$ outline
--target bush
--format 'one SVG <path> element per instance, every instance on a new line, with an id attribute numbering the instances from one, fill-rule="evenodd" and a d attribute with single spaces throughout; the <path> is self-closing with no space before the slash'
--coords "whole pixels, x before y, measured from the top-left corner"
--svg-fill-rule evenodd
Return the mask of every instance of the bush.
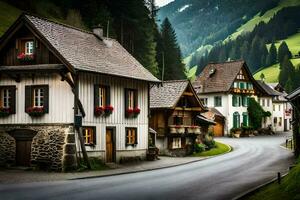
<path id="1" fill-rule="evenodd" d="M 214 138 L 208 135 L 206 135 L 204 141 L 203 142 L 207 147 L 209 149 L 215 148 L 216 147 L 215 142 L 213 139 Z"/>
<path id="2" fill-rule="evenodd" d="M 204 144 L 195 144 L 195 152 L 198 153 L 205 151 L 206 147 Z"/>

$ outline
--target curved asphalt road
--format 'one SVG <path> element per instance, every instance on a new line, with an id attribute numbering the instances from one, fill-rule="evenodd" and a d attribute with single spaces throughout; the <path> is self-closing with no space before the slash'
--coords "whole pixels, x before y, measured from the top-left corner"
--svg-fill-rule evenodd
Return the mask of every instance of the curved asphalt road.
<path id="1" fill-rule="evenodd" d="M 185 165 L 152 171 L 106 177 L 67 181 L 48 182 L 5 185 L 0 185 L 0 199 L 68 199 L 72 200 L 93 199 L 101 199 L 105 200 L 118 199 L 186 199 L 218 199 L 223 200 L 230 199 L 242 193 L 275 177 L 278 172 L 286 172 L 293 159 L 293 153 L 278 146 L 285 141 L 285 136 L 263 136 L 259 137 L 234 139 L 226 138 L 217 139 L 234 147 L 233 152 L 220 156 L 198 162 Z"/>

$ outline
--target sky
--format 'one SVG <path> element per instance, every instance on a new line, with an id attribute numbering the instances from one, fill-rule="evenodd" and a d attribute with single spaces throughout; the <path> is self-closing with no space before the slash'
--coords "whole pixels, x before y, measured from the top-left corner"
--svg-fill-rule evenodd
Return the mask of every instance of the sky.
<path id="1" fill-rule="evenodd" d="M 156 0 L 156 5 L 160 7 L 161 7 L 175 0 Z"/>

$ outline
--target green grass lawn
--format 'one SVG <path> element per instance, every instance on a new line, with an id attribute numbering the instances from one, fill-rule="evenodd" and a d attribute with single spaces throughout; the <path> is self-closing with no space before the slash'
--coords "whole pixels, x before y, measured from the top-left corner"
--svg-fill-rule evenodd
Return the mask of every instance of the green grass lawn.
<path id="1" fill-rule="evenodd" d="M 299 200 L 300 198 L 300 164 L 298 161 L 298 164 L 292 169 L 288 175 L 284 178 L 283 179 L 281 184 L 275 183 L 273 183 L 267 186 L 262 188 L 256 193 L 252 195 L 245 198 L 243 199 L 252 200 L 291 200 L 289 199 Z"/>
<path id="2" fill-rule="evenodd" d="M 193 156 L 197 156 L 197 157 L 201 156 L 205 157 L 206 156 L 213 156 L 223 154 L 228 152 L 231 151 L 232 148 L 227 145 L 224 144 L 219 142 L 216 142 L 216 148 L 210 149 L 210 150 L 198 153 L 194 153 Z"/>
<path id="3" fill-rule="evenodd" d="M 21 11 L 20 10 L 1 1 L 0 2 L 0 37 L 7 29 L 18 17 L 21 13 Z"/>
<path id="4" fill-rule="evenodd" d="M 271 66 L 264 68 L 260 70 L 256 73 L 255 72 L 254 77 L 256 80 L 260 80 L 260 76 L 262 72 L 265 76 L 266 82 L 271 83 L 278 82 L 278 78 L 280 70 L 279 67 L 279 63 L 276 64 Z M 291 59 L 291 61 L 295 67 L 299 64 L 300 64 L 300 58 L 296 58 L 298 59 Z"/>

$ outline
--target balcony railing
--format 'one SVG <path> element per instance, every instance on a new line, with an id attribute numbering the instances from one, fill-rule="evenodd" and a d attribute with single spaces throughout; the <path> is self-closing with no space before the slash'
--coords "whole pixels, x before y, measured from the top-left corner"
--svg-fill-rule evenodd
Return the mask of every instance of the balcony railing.
<path id="1" fill-rule="evenodd" d="M 171 125 L 170 124 L 169 129 L 170 134 L 201 134 L 201 130 L 200 126 L 195 126 L 179 125 Z"/>

